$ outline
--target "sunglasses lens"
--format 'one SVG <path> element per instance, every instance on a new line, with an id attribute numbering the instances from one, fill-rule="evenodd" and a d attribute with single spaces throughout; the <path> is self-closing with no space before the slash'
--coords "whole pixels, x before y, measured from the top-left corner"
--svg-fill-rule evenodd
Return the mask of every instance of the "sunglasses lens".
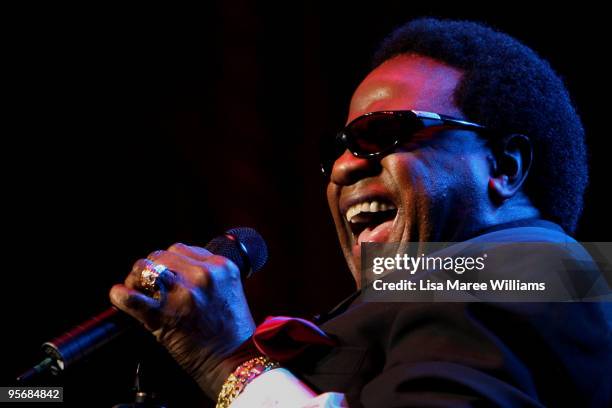
<path id="1" fill-rule="evenodd" d="M 414 122 L 408 117 L 387 113 L 375 113 L 370 115 L 364 116 L 352 123 L 346 131 L 347 135 L 348 146 L 350 150 L 361 156 L 366 156 L 383 152 L 393 147 L 402 136 L 414 132 L 415 128 Z"/>
<path id="2" fill-rule="evenodd" d="M 351 122 L 337 138 L 326 138 L 322 140 L 321 157 L 321 167 L 324 175 L 329 176 L 334 163 L 343 153 L 347 148 L 358 157 L 368 158 L 387 151 L 393 148 L 401 138 L 412 134 L 419 129 L 420 125 L 416 118 L 407 112 L 376 112 L 359 117 Z"/>

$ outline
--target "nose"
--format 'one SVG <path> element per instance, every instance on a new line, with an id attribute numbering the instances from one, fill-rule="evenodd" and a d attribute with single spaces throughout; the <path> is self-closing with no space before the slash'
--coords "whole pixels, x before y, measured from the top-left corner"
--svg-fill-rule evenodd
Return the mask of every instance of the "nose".
<path id="1" fill-rule="evenodd" d="M 334 163 L 331 173 L 331 181 L 336 184 L 341 185 L 351 185 L 361 179 L 379 174 L 381 170 L 380 158 L 367 159 L 356 157 L 347 149 Z"/>

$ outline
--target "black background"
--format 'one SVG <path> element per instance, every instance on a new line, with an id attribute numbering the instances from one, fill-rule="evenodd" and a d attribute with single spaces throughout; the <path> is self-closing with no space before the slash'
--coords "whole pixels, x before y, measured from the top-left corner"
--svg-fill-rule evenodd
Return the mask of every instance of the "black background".
<path id="1" fill-rule="evenodd" d="M 351 93 L 369 69 L 370 57 L 377 44 L 394 27 L 416 16 L 427 15 L 480 20 L 518 37 L 548 59 L 565 80 L 586 126 L 591 159 L 591 184 L 577 238 L 584 241 L 609 241 L 608 178 L 609 73 L 605 62 L 609 36 L 604 13 L 593 8 L 533 10 L 528 4 L 504 3 L 483 7 L 414 6 L 413 2 L 344 2 L 283 5 L 240 0 L 210 3 L 198 9 L 59 7 L 4 10 L 3 61 L 4 130 L 3 135 L 3 200 L 4 228 L 2 319 L 2 385 L 12 385 L 16 374 L 36 361 L 40 344 L 108 306 L 107 293 L 112 284 L 122 280 L 135 260 L 176 241 L 203 245 L 214 235 L 232 226 L 254 226 L 267 240 L 271 257 L 267 267 L 247 283 L 247 292 L 257 321 L 272 313 L 308 316 L 328 309 L 352 291 L 353 283 L 338 247 L 317 164 L 319 135 L 334 131 L 344 122 Z M 43 383 L 65 385 L 65 400 L 81 406 L 108 406 L 128 398 L 136 359 L 143 358 L 153 385 L 176 406 L 196 406 L 196 389 L 146 335 L 137 335 L 113 345 L 59 379 L 45 379 Z"/>

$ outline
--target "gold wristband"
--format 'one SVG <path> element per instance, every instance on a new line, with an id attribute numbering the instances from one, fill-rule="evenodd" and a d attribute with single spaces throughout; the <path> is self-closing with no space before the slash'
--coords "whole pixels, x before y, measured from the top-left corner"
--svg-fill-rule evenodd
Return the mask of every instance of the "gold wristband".
<path id="1" fill-rule="evenodd" d="M 224 383 L 218 397 L 217 401 L 216 408 L 228 408 L 235 398 L 237 398 L 247 385 L 257 377 L 266 372 L 279 367 L 279 364 L 264 356 L 260 356 L 251 359 L 239 365 Z"/>

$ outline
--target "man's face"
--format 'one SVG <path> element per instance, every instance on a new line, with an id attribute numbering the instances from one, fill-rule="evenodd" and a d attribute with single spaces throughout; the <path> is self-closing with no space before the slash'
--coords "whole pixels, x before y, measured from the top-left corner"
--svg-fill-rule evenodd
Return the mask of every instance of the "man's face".
<path id="1" fill-rule="evenodd" d="M 327 191 L 328 202 L 334 219 L 341 246 L 350 268 L 359 286 L 360 242 L 412 242 L 457 240 L 486 224 L 486 216 L 489 205 L 487 186 L 489 175 L 488 149 L 483 140 L 474 133 L 466 130 L 431 128 L 417 134 L 391 153 L 379 158 L 370 160 L 355 157 L 347 150 L 335 161 Z M 347 123 L 368 112 L 388 110 L 418 110 L 438 113 L 460 118 L 465 117 L 453 102 L 453 94 L 462 77 L 462 72 L 429 58 L 416 55 L 401 55 L 386 62 L 371 72 L 353 94 Z"/>

